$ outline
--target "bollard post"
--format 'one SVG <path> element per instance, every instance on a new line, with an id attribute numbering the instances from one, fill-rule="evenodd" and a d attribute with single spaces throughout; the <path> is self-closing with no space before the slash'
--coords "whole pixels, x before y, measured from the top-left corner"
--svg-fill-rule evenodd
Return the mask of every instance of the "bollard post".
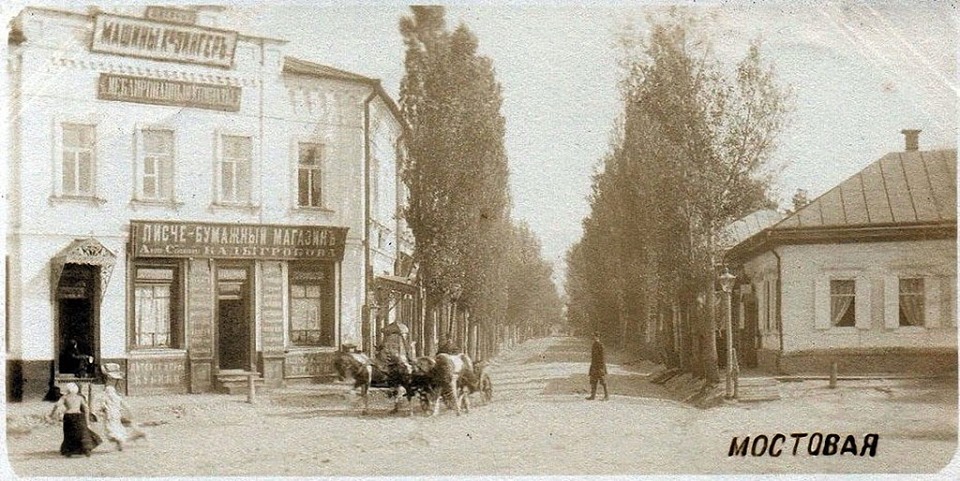
<path id="1" fill-rule="evenodd" d="M 255 388 L 254 376 L 256 375 L 256 372 L 249 372 L 248 375 L 248 392 L 247 403 L 254 404 L 256 399 Z"/>
<path id="2" fill-rule="evenodd" d="M 837 379 L 838 365 L 836 361 L 831 363 L 830 377 L 829 384 L 829 388 L 834 389 L 837 387 Z"/>

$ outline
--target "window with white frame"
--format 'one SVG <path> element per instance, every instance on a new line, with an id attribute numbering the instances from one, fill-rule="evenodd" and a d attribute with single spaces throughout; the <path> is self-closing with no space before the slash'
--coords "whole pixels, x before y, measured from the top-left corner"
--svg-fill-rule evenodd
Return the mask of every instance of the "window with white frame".
<path id="1" fill-rule="evenodd" d="M 177 347 L 178 339 L 177 333 L 179 328 L 177 312 L 177 275 L 175 266 L 136 266 L 134 288 L 134 343 L 137 348 L 150 348 Z"/>
<path id="2" fill-rule="evenodd" d="M 95 156 L 95 126 L 91 125 L 72 123 L 62 123 L 62 156 L 60 194 L 64 196 L 79 197 L 93 197 L 95 193 L 95 177 L 96 173 Z"/>
<path id="3" fill-rule="evenodd" d="M 910 277 L 912 278 L 899 278 L 899 326 L 915 326 L 920 327 L 924 326 L 925 322 L 924 291 L 924 278 Z"/>
<path id="4" fill-rule="evenodd" d="M 848 279 L 835 280 L 830 280 L 830 317 L 831 325 L 837 327 L 852 327 L 856 325 L 856 280 Z"/>
<path id="5" fill-rule="evenodd" d="M 298 162 L 298 206 L 303 207 L 322 207 L 322 163 L 323 145 L 315 143 L 299 143 Z"/>
<path id="6" fill-rule="evenodd" d="M 174 136 L 174 132 L 170 130 L 156 129 L 144 129 L 140 131 L 138 155 L 138 200 L 161 202 L 168 202 L 173 200 Z"/>
<path id="7" fill-rule="evenodd" d="M 218 176 L 219 182 L 218 199 L 221 203 L 230 204 L 248 204 L 251 200 L 251 187 L 252 141 L 251 137 L 234 135 L 221 135 L 221 152 L 219 161 Z"/>

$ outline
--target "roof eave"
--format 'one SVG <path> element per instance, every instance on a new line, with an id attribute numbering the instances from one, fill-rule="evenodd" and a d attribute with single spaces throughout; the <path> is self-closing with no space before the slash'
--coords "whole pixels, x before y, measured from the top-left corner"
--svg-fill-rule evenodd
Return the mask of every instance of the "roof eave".
<path id="1" fill-rule="evenodd" d="M 782 245 L 835 244 L 955 239 L 957 238 L 957 225 L 955 220 L 906 224 L 902 223 L 877 224 L 850 226 L 831 226 L 767 229 L 733 247 L 725 253 L 724 258 L 737 262 L 742 262 L 763 252 Z"/>

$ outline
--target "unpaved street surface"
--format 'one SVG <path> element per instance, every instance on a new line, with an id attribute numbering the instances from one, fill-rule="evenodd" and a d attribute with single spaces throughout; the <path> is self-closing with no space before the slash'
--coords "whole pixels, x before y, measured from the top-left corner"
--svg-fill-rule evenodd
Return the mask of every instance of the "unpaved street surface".
<path id="1" fill-rule="evenodd" d="M 552 338 L 530 341 L 503 354 L 489 369 L 496 392 L 492 404 L 478 405 L 459 417 L 446 410 L 436 417 L 424 417 L 417 405 L 400 415 L 389 415 L 390 404 L 380 396 L 372 401 L 372 413 L 361 417 L 343 387 L 301 386 L 260 394 L 256 405 L 245 404 L 245 396 L 205 395 L 129 397 L 150 438 L 118 452 L 110 445 L 100 445 L 90 458 L 62 458 L 58 453 L 61 427 L 35 422 L 52 405 L 39 403 L 8 406 L 7 447 L 9 462 L 18 476 L 344 475 L 349 476 L 619 474 L 770 473 L 932 473 L 944 468 L 957 448 L 957 381 L 850 381 L 831 391 L 822 380 L 783 384 L 781 400 L 761 403 L 726 404 L 705 411 L 674 401 L 668 391 L 647 381 L 655 366 L 644 362 L 622 363 L 613 355 L 608 380 L 613 395 L 610 401 L 585 401 L 590 342 L 572 338 Z M 868 432 L 880 435 L 876 455 L 809 456 L 805 441 L 794 456 L 788 443 L 781 456 L 728 456 L 732 437 L 818 432 L 856 435 L 859 443 Z"/>

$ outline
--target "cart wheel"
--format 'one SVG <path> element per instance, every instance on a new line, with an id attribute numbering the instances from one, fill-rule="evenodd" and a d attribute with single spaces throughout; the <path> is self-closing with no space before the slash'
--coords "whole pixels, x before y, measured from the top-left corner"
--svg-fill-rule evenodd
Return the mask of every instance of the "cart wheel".
<path id="1" fill-rule="evenodd" d="M 493 387 L 492 382 L 488 374 L 484 373 L 481 377 L 480 388 L 481 386 L 481 397 L 484 403 L 488 403 L 492 401 L 493 395 Z"/>

